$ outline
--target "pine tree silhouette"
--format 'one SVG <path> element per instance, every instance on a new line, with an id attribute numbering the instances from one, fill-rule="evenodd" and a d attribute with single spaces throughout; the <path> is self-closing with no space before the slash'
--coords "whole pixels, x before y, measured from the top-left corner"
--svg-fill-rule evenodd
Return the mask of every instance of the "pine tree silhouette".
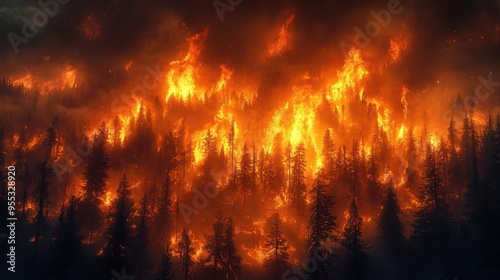
<path id="1" fill-rule="evenodd" d="M 377 162 L 376 162 L 374 153 L 371 153 L 368 160 L 368 164 L 367 181 L 366 185 L 367 191 L 367 201 L 373 210 L 378 208 L 373 206 L 381 205 L 383 198 L 382 190 L 381 189 L 381 185 L 379 181 L 379 174 Z M 378 214 L 377 212 L 373 214 Z"/>
<path id="2" fill-rule="evenodd" d="M 335 158 L 335 148 L 331 133 L 329 129 L 327 129 L 323 138 L 322 159 L 322 173 L 325 174 L 325 179 L 328 185 L 329 184 L 333 183 L 334 178 Z"/>
<path id="3" fill-rule="evenodd" d="M 160 200 L 158 204 L 158 208 L 154 211 L 156 212 L 154 217 L 155 229 L 158 244 L 163 247 L 165 246 L 165 240 L 167 240 L 167 236 L 171 233 L 172 218 L 173 212 L 173 203 L 171 193 L 171 180 L 168 172 L 162 185 L 161 190 Z"/>
<path id="4" fill-rule="evenodd" d="M 282 223 L 282 221 L 278 213 L 275 213 L 271 218 L 271 227 L 270 231 L 268 231 L 264 248 L 266 249 L 267 253 L 266 259 L 264 263 L 266 267 L 271 279 L 275 280 L 280 279 L 284 272 L 289 266 L 289 248 L 288 244 L 286 240 L 283 236 L 283 233 L 280 228 Z"/>
<path id="5" fill-rule="evenodd" d="M 347 251 L 345 258 L 346 264 L 345 268 L 347 271 L 349 279 L 363 279 L 366 272 L 366 254 L 367 244 L 362 239 L 362 220 L 359 214 L 356 200 L 354 199 L 351 204 L 349 211 L 349 215 L 342 239 L 341 244 Z"/>
<path id="6" fill-rule="evenodd" d="M 83 174 L 84 188 L 83 186 L 84 193 L 81 207 L 79 211 L 79 221 L 86 233 L 89 240 L 92 241 L 96 232 L 101 228 L 103 222 L 104 216 L 100 208 L 106 189 L 106 182 L 108 178 L 107 172 L 110 167 L 109 162 L 109 156 L 106 150 L 106 145 L 105 132 L 102 127 L 94 136 L 92 147 L 85 170 Z"/>
<path id="7" fill-rule="evenodd" d="M 208 254 L 208 255 L 202 262 L 208 266 L 207 274 L 209 279 L 223 279 L 223 275 L 222 271 L 224 263 L 224 259 L 225 225 L 221 212 L 219 211 L 216 216 L 216 220 L 212 227 L 213 229 L 213 234 L 206 237 L 205 243 L 203 247 Z"/>
<path id="8" fill-rule="evenodd" d="M 229 217 L 226 224 L 225 229 L 223 252 L 224 263 L 225 279 L 234 280 L 239 279 L 241 271 L 241 266 L 242 258 L 238 255 L 234 239 L 234 231 L 233 218 Z"/>
<path id="9" fill-rule="evenodd" d="M 252 161 L 246 144 L 245 142 L 243 149 L 243 153 L 241 157 L 240 168 L 239 167 L 238 178 L 241 193 L 243 194 L 243 205 L 244 209 L 248 202 L 248 198 L 255 194 L 255 190 L 253 190 Z"/>
<path id="10" fill-rule="evenodd" d="M 336 234 L 337 227 L 336 218 L 331 212 L 334 204 L 333 199 L 326 191 L 326 186 L 322 180 L 320 173 L 317 177 L 315 185 L 311 192 L 312 196 L 311 212 L 309 222 L 307 229 L 308 238 L 306 244 L 307 256 L 317 260 L 318 264 L 318 268 L 309 274 L 313 280 L 327 279 L 329 274 L 334 270 L 334 257 L 332 248 L 328 244 L 337 239 Z"/>
<path id="11" fill-rule="evenodd" d="M 449 156 L 449 160 L 448 171 L 450 179 L 449 181 L 450 185 L 456 189 L 456 192 L 459 198 L 462 197 L 463 182 L 463 177 L 459 155 L 457 151 L 457 145 L 458 133 L 455 127 L 455 121 L 452 115 L 448 129 Z"/>
<path id="12" fill-rule="evenodd" d="M 70 196 L 68 208 L 61 207 L 61 211 L 58 220 L 54 233 L 53 240 L 53 246 L 55 253 L 55 255 L 52 266 L 52 276 L 58 279 L 67 279 L 66 275 L 71 267 L 71 265 L 82 259 L 84 252 L 82 243 L 83 238 L 80 234 L 75 218 L 80 200 L 74 196 Z"/>
<path id="13" fill-rule="evenodd" d="M 149 221 L 148 217 L 149 213 L 149 206 L 148 208 L 149 201 L 146 192 L 141 201 L 139 213 L 138 221 L 136 225 L 136 230 L 135 235 L 133 239 L 134 240 L 132 248 L 133 258 L 134 256 L 134 262 L 136 269 L 136 273 L 138 277 L 141 277 L 144 271 L 148 268 L 150 263 L 149 232 L 149 227 L 148 225 Z"/>
<path id="14" fill-rule="evenodd" d="M 382 247 L 386 250 L 391 254 L 396 254 L 401 253 L 402 246 L 404 241 L 404 237 L 403 233 L 402 224 L 399 217 L 401 213 L 401 209 L 397 199 L 396 193 L 394 187 L 393 182 L 391 181 L 388 188 L 383 207 L 379 223 L 379 230 Z"/>
<path id="15" fill-rule="evenodd" d="M 49 228 L 47 221 L 47 211 L 49 204 L 49 188 L 51 184 L 51 179 L 54 175 L 53 170 L 49 167 L 47 162 L 42 162 L 37 166 L 39 177 L 37 187 L 35 191 L 37 200 L 36 213 L 33 224 L 34 228 L 34 238 L 35 256 L 37 253 L 37 251 L 40 240 L 46 239 L 44 238 Z"/>
<path id="16" fill-rule="evenodd" d="M 451 232 L 450 224 L 451 222 L 451 216 L 448 209 L 447 194 L 443 187 L 442 182 L 441 175 L 437 166 L 435 153 L 430 144 L 427 143 L 425 165 L 425 172 L 423 176 L 423 185 L 421 188 L 419 199 L 420 205 L 415 214 L 415 220 L 413 224 L 413 232 L 412 239 L 416 240 L 423 248 L 427 250 L 427 254 L 432 255 L 432 252 L 437 252 L 440 250 L 445 249 L 448 243 Z"/>
<path id="17" fill-rule="evenodd" d="M 180 269 L 182 273 L 182 279 L 186 280 L 190 280 L 192 278 L 192 274 L 193 264 L 192 255 L 194 252 L 190 238 L 186 229 L 183 229 L 182 233 L 181 238 L 178 244 L 178 249 L 180 260 Z"/>
<path id="18" fill-rule="evenodd" d="M 125 174 L 124 174 L 119 184 L 117 192 L 117 197 L 113 203 L 112 209 L 107 220 L 109 225 L 105 235 L 106 239 L 106 243 L 104 249 L 104 254 L 110 266 L 110 269 L 118 269 L 124 267 L 127 263 L 130 253 L 134 208 L 134 206 L 131 196 L 129 183 Z"/>
<path id="19" fill-rule="evenodd" d="M 304 144 L 300 143 L 297 147 L 293 157 L 292 181 L 291 182 L 290 193 L 291 207 L 297 218 L 303 217 L 306 211 L 305 207 L 306 187 L 305 181 L 306 161 L 306 157 Z"/>
<path id="20" fill-rule="evenodd" d="M 157 280 L 173 280 L 174 276 L 171 270 L 172 270 L 171 253 L 170 245 L 168 242 L 165 250 L 162 254 L 161 266 L 159 270 Z"/>

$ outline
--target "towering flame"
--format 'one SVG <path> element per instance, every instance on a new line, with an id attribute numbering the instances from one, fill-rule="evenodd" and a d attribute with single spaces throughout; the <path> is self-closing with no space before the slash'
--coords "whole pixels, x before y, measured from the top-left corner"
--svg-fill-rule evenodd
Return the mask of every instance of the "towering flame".
<path id="1" fill-rule="evenodd" d="M 269 45 L 267 52 L 268 57 L 272 57 L 277 56 L 284 52 L 289 46 L 291 38 L 291 36 L 289 30 L 290 24 L 294 21 L 295 17 L 296 16 L 292 14 L 285 22 L 281 27 L 279 32 L 277 41 Z"/>
<path id="2" fill-rule="evenodd" d="M 172 98 L 186 102 L 192 98 L 193 96 L 200 100 L 204 100 L 204 96 L 202 90 L 198 88 L 196 84 L 198 76 L 198 69 L 199 67 L 198 58 L 202 49 L 202 45 L 206 38 L 208 33 L 208 28 L 203 32 L 192 36 L 187 39 L 188 45 L 189 45 L 188 52 L 182 60 L 172 61 L 170 64 L 170 69 L 167 74 L 166 80 L 167 90 L 166 100 L 168 101 Z"/>
<path id="3" fill-rule="evenodd" d="M 337 74 L 337 81 L 331 85 L 327 98 L 332 102 L 345 104 L 346 100 L 350 100 L 350 95 L 358 95 L 360 100 L 363 98 L 364 88 L 361 84 L 361 81 L 369 74 L 366 68 L 366 65 L 361 56 L 361 50 L 352 48 L 348 53 L 344 64 L 341 70 Z"/>

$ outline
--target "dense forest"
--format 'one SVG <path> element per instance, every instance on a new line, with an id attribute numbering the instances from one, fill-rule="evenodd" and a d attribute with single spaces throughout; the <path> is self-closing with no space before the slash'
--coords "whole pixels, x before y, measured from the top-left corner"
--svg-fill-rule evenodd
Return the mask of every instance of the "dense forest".
<path id="1" fill-rule="evenodd" d="M 499 276 L 500 192 L 500 117 L 489 115 L 484 126 L 477 125 L 471 111 L 461 120 L 451 118 L 445 135 L 436 141 L 423 134 L 417 137 L 409 127 L 402 140 L 404 148 L 397 148 L 388 140 L 386 132 L 376 124 L 370 140 L 364 142 L 354 139 L 349 149 L 337 140 L 330 129 L 325 131 L 322 142 L 320 168 L 309 173 L 305 144 L 282 147 L 282 134 L 277 134 L 271 151 L 249 143 L 237 148 L 234 144 L 234 122 L 230 122 L 226 139 L 231 152 L 227 154 L 218 144 L 223 141 L 208 129 L 202 139 L 202 161 L 196 164 L 188 136 L 181 125 L 160 137 L 154 130 L 165 116 L 141 106 L 130 124 L 130 131 L 121 143 L 118 139 L 120 121 L 113 122 L 116 127 L 103 124 L 81 143 L 75 131 L 65 131 L 57 115 L 38 139 L 36 104 L 21 126 L 3 123 L 0 136 L 1 166 L 16 166 L 16 185 L 18 217 L 16 279 L 111 279 L 123 274 L 140 279 L 493 279 Z M 2 90 L 6 92 L 23 89 L 4 83 Z M 7 195 L 3 188 L 1 209 L 6 209 Z M 397 158 L 396 150 L 402 152 L 404 166 Z M 7 177 L 5 169 L 0 180 L 6 185 Z M 63 139 L 70 145 L 62 148 Z M 6 211 L 2 211 L 2 221 L 6 218 Z"/>
<path id="2" fill-rule="evenodd" d="M 500 279 L 500 6 L 497 0 L 425 1 L 390 0 L 350 1 L 324 0 L 184 0 L 180 1 L 86 0 L 1 0 L 0 11 L 0 130 L 0 279 L 206 280 L 391 279 L 427 280 Z"/>

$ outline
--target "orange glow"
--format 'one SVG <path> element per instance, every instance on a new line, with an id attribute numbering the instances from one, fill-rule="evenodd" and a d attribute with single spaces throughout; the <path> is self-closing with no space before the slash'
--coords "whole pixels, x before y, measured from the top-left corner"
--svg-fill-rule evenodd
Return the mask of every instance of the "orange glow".
<path id="1" fill-rule="evenodd" d="M 251 260 L 253 262 L 250 264 L 255 264 L 262 265 L 266 259 L 267 253 L 264 247 L 263 243 L 255 247 L 248 247 L 244 245 L 240 246 L 245 253 Z"/>
<path id="2" fill-rule="evenodd" d="M 407 118 L 408 108 L 408 102 L 406 98 L 407 95 L 409 90 L 405 87 L 403 87 L 402 93 L 401 102 L 404 108 L 403 110 L 404 116 L 404 120 L 405 122 Z"/>
<path id="3" fill-rule="evenodd" d="M 124 69 L 127 71 L 130 69 L 134 62 L 135 61 L 131 61 L 129 62 L 125 65 Z"/>
<path id="4" fill-rule="evenodd" d="M 291 15 L 282 26 L 279 33 L 277 41 L 269 45 L 267 53 L 268 57 L 271 57 L 279 55 L 288 48 L 290 41 L 290 35 L 288 30 L 290 25 L 293 21 L 295 17 L 295 15 Z"/>
<path id="5" fill-rule="evenodd" d="M 401 38 L 392 38 L 390 41 L 389 55 L 390 55 L 392 62 L 398 62 L 400 58 L 402 52 L 407 49 L 408 45 L 407 41 L 405 39 Z"/>
<path id="6" fill-rule="evenodd" d="M 94 40 L 100 37 L 102 32 L 100 19 L 96 18 L 93 14 L 94 13 L 90 13 L 83 21 L 81 24 L 81 28 L 83 32 L 87 37 L 88 39 L 93 40 Z"/>
<path id="7" fill-rule="evenodd" d="M 43 81 L 36 77 L 31 74 L 26 74 L 25 76 L 13 80 L 12 83 L 15 86 L 22 86 L 28 90 L 34 89 L 38 89 L 42 95 L 44 95 L 52 91 L 60 91 L 72 88 L 76 86 L 77 73 L 75 69 L 69 66 L 68 65 L 63 72 L 57 75 L 54 79 L 50 80 Z"/>
<path id="8" fill-rule="evenodd" d="M 208 33 L 208 28 L 203 33 L 197 34 L 187 39 L 189 46 L 188 54 L 181 60 L 170 62 L 170 71 L 169 69 L 166 79 L 167 89 L 166 102 L 172 98 L 186 102 L 194 96 L 200 100 L 204 100 L 203 91 L 196 86 L 196 80 L 198 76 L 198 64 L 197 60 L 201 52 L 202 47 L 201 45 L 205 40 Z"/>
<path id="9" fill-rule="evenodd" d="M 21 86 L 28 90 L 30 90 L 33 88 L 34 84 L 34 79 L 32 75 L 30 74 L 28 74 L 11 82 L 15 86 Z"/>
<path id="10" fill-rule="evenodd" d="M 41 143 L 41 137 L 36 135 L 28 142 L 26 149 L 31 150 L 37 146 L 37 145 Z"/>
<path id="11" fill-rule="evenodd" d="M 225 65 L 222 65 L 220 66 L 221 70 L 221 75 L 219 80 L 217 83 L 216 89 L 218 92 L 222 90 L 226 87 L 228 82 L 231 78 L 234 72 Z"/>
<path id="12" fill-rule="evenodd" d="M 104 202 L 105 206 L 109 207 L 111 204 L 113 199 L 112 197 L 112 193 L 111 191 L 107 191 L 105 195 L 105 198 Z"/>
<path id="13" fill-rule="evenodd" d="M 345 104 L 347 97 L 348 99 L 348 94 L 357 94 L 362 100 L 364 92 L 364 88 L 361 84 L 362 79 L 369 74 L 366 68 L 365 62 L 361 59 L 361 53 L 359 49 L 354 49 L 354 48 L 349 51 L 344 65 L 341 70 L 337 72 L 337 81 L 330 86 L 330 90 L 327 97 L 330 101 L 336 103 L 340 101 Z"/>

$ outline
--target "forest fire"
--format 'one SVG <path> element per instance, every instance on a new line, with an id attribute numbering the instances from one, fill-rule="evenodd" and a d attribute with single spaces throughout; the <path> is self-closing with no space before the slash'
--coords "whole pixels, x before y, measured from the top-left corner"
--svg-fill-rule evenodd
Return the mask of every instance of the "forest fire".
<path id="1" fill-rule="evenodd" d="M 500 217 L 500 101 L 496 59 L 500 44 L 497 34 L 499 8 L 486 5 L 463 10 L 431 4 L 403 3 L 395 0 L 353 4 L 316 1 L 306 4 L 278 1 L 273 3 L 224 1 L 198 5 L 163 3 L 155 0 L 140 4 L 117 0 L 103 6 L 93 0 L 85 4 L 76 3 L 52 20 L 64 22 L 61 30 L 49 25 L 18 54 L 0 53 L 6 64 L 0 67 L 3 78 L 0 84 L 0 163 L 15 170 L 16 175 L 2 173 L 5 182 L 16 179 L 15 203 L 18 221 L 18 279 L 78 279 L 111 279 L 122 268 L 139 279 L 476 279 L 499 279 Z M 345 50 L 344 39 L 355 29 L 354 45 Z M 406 7 L 397 17 L 385 10 L 402 4 Z M 9 195 L 0 191 L 0 208 L 7 209 Z M 221 10 L 227 11 L 224 22 L 216 21 Z M 33 271 L 22 268 L 33 263 L 38 263 Z M 0 21 L 10 16 L 0 9 Z M 416 20 L 422 15 L 427 21 Z"/>

